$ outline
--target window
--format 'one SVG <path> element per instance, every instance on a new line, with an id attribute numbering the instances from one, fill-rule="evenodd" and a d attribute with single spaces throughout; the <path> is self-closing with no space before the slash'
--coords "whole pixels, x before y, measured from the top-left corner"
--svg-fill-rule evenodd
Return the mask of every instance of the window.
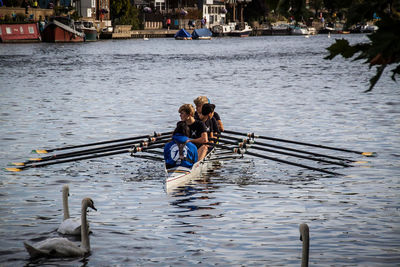
<path id="1" fill-rule="evenodd" d="M 156 1 L 155 4 L 155 9 L 159 11 L 161 11 L 165 10 L 165 2 L 163 1 Z"/>
<path id="2" fill-rule="evenodd" d="M 96 3 L 95 0 L 91 0 L 91 7 L 94 8 L 96 7 Z M 89 15 L 88 17 L 90 17 Z"/>
<path id="3" fill-rule="evenodd" d="M 87 17 L 92 17 L 92 10 L 93 9 L 89 8 L 87 10 Z"/>

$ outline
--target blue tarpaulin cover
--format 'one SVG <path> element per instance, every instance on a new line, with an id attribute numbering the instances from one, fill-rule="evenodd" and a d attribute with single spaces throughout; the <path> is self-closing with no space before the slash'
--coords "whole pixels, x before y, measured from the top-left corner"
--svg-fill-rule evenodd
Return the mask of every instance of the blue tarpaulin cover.
<path id="1" fill-rule="evenodd" d="M 211 37 L 212 35 L 212 33 L 209 29 L 205 28 L 201 28 L 199 29 L 195 29 L 192 34 L 192 37 L 195 39 L 202 37 Z"/>
<path id="2" fill-rule="evenodd" d="M 192 35 L 186 31 L 186 30 L 182 28 L 182 29 L 177 32 L 174 37 L 177 38 L 188 38 L 192 37 Z"/>

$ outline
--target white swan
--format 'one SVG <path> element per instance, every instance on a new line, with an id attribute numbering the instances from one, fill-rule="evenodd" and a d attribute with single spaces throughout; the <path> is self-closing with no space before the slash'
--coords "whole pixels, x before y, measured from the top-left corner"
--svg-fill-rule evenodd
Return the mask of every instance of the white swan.
<path id="1" fill-rule="evenodd" d="M 62 234 L 69 235 L 80 235 L 81 233 L 81 219 L 79 218 L 70 218 L 68 202 L 69 192 L 69 187 L 68 185 L 64 185 L 62 189 L 62 194 L 63 208 L 64 216 L 63 221 L 58 228 L 57 231 Z M 86 226 L 89 227 L 89 225 Z"/>
<path id="2" fill-rule="evenodd" d="M 307 224 L 303 223 L 304 224 L 301 224 L 299 228 L 300 234 L 300 239 L 303 243 L 302 248 L 302 258 L 301 267 L 308 267 L 309 255 L 309 228 Z"/>
<path id="3" fill-rule="evenodd" d="M 81 227 L 81 246 L 79 246 L 75 243 L 70 241 L 66 238 L 51 238 L 37 243 L 33 245 L 30 245 L 24 242 L 25 247 L 32 258 L 45 257 L 53 257 L 57 258 L 70 257 L 79 257 L 84 255 L 90 252 L 90 248 L 89 233 L 87 227 Z M 93 200 L 89 198 L 84 198 L 82 201 L 81 216 L 81 220 L 84 225 L 87 223 L 87 208 L 89 207 L 95 210 L 97 210 L 94 206 Z"/>

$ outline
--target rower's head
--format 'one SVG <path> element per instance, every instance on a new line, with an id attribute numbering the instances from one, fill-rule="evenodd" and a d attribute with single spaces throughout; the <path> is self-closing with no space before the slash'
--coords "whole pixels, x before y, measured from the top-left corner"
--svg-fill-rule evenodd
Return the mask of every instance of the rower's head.
<path id="1" fill-rule="evenodd" d="M 189 118 L 194 116 L 194 109 L 192 105 L 190 104 L 185 104 L 181 106 L 178 111 L 180 114 L 181 121 L 185 121 L 189 119 Z"/>
<path id="2" fill-rule="evenodd" d="M 202 108 L 201 116 L 199 117 L 206 117 L 206 119 L 210 119 L 212 118 L 214 113 L 215 106 L 216 105 L 207 103 L 203 105 Z"/>
<path id="3" fill-rule="evenodd" d="M 173 133 L 173 135 L 178 134 L 178 133 L 183 135 L 189 137 L 190 133 L 189 127 L 187 126 L 186 122 L 182 121 L 179 121 L 177 124 L 177 125 Z"/>
<path id="4" fill-rule="evenodd" d="M 195 100 L 194 98 L 194 103 L 196 107 L 196 110 L 200 116 L 201 112 L 202 114 L 202 106 L 207 103 L 209 103 L 209 99 L 205 96 L 198 96 Z"/>

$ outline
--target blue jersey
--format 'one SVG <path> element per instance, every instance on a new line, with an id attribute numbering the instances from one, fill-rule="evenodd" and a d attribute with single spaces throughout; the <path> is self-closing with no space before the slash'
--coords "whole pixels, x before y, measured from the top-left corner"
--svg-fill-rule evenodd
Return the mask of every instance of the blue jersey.
<path id="1" fill-rule="evenodd" d="M 198 157 L 197 148 L 193 143 L 189 142 L 185 143 L 189 138 L 181 134 L 175 134 L 172 138 L 173 140 L 165 145 L 164 150 L 164 157 L 167 167 L 172 168 L 170 167 L 181 166 L 191 168 L 194 163 L 198 161 Z M 182 146 L 182 156 L 179 151 L 180 151 L 179 146 Z"/>

